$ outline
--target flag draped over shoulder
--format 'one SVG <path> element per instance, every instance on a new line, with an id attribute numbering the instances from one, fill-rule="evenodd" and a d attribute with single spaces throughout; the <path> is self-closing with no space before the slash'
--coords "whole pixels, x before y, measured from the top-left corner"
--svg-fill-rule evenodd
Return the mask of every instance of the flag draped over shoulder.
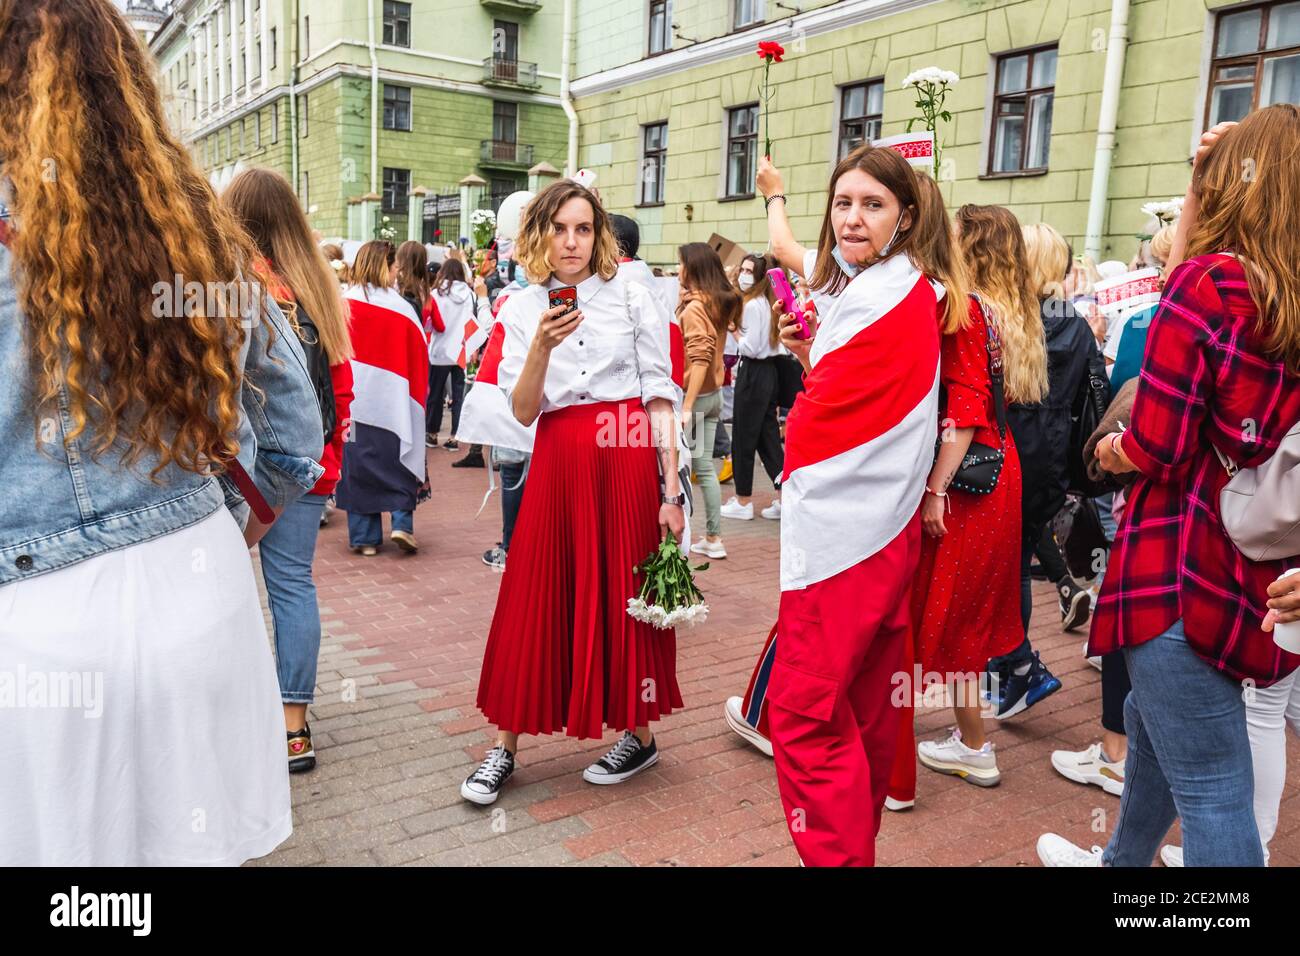
<path id="1" fill-rule="evenodd" d="M 351 316 L 350 330 L 353 347 L 354 398 L 351 408 L 351 427 L 345 443 L 341 477 L 336 493 L 338 505 L 345 510 L 369 514 L 414 508 L 417 488 L 425 479 L 424 413 L 428 387 L 428 341 L 420 318 L 396 290 L 354 286 L 344 292 Z"/>
<path id="2" fill-rule="evenodd" d="M 903 254 L 860 272 L 837 299 L 821 323 L 810 356 L 812 369 L 788 419 L 783 485 L 781 589 L 799 589 L 824 580 L 874 554 L 900 534 L 917 511 L 933 461 L 938 413 L 940 339 L 937 306 L 941 292 Z"/>
<path id="3" fill-rule="evenodd" d="M 506 326 L 509 316 L 508 305 L 502 305 L 493 324 L 481 329 L 475 319 L 467 324 L 465 343 L 462 355 L 466 358 L 486 342 L 484 353 L 473 382 L 466 394 L 457 431 L 458 440 L 532 453 L 536 424 L 525 427 L 515 417 L 505 392 L 499 387 L 498 371 L 505 342 Z M 510 294 L 510 301 L 520 300 L 520 307 L 535 307 L 539 313 L 546 308 L 545 290 L 538 286 Z"/>

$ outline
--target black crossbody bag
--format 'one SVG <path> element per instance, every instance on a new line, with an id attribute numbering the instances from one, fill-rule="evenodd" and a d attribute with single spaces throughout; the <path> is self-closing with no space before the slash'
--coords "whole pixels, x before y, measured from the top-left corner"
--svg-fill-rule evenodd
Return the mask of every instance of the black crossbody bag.
<path id="1" fill-rule="evenodd" d="M 949 488 L 975 494 L 991 494 L 996 488 L 1005 459 L 1006 418 L 1002 353 L 999 336 L 982 302 L 975 297 L 986 323 L 986 347 L 994 408 L 1000 439 L 1000 447 L 993 447 L 972 441 L 970 446 Z M 942 437 L 936 444 L 936 459 L 942 446 Z M 941 394 L 941 401 L 946 408 L 946 394 Z"/>

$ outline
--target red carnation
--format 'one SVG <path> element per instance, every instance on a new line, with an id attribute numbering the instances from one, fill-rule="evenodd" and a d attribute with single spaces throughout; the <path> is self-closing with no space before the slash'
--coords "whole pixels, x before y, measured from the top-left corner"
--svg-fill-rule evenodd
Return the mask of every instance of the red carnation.
<path id="1" fill-rule="evenodd" d="M 759 41 L 757 53 L 761 58 L 770 59 L 775 62 L 780 63 L 785 52 L 782 46 L 778 43 L 774 41 Z"/>

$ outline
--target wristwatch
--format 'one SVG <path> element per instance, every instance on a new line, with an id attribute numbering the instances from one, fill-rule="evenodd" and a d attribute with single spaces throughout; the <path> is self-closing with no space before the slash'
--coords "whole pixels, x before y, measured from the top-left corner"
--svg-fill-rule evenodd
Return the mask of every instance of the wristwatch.
<path id="1" fill-rule="evenodd" d="M 669 496 L 661 492 L 661 503 L 671 505 L 684 506 L 687 500 L 684 492 L 674 496 Z"/>

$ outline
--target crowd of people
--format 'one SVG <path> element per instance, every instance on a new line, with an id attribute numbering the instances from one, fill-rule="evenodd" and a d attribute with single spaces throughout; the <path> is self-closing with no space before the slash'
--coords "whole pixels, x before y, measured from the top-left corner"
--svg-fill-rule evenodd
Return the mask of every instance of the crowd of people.
<path id="1" fill-rule="evenodd" d="M 1121 799 L 1105 850 L 1044 833 L 1037 852 L 1049 866 L 1264 865 L 1279 820 L 1287 724 L 1300 731 L 1299 644 L 1281 633 L 1300 620 L 1298 505 L 1269 463 L 1300 452 L 1300 279 L 1295 275 L 1300 198 L 1300 108 L 1274 105 L 1203 135 L 1180 216 L 1155 232 L 1132 263 L 1090 263 L 1048 223 L 1022 223 L 1004 206 L 963 205 L 950 215 L 938 183 L 888 147 L 859 146 L 832 170 L 818 241 L 804 247 L 789 224 L 782 173 L 765 157 L 755 177 L 767 214 L 767 249 L 727 262 L 708 243 L 686 242 L 666 270 L 641 260 L 638 227 L 579 178 L 559 180 L 527 200 L 517 230 L 480 257 L 412 242 L 322 243 L 282 175 L 249 169 L 216 196 L 165 124 L 144 51 L 106 0 L 39 8 L 0 0 L 0 191 L 1 482 L 35 492 L 0 512 L 0 672 L 102 679 L 102 720 L 68 707 L 0 708 L 0 862 L 78 864 L 235 864 L 271 852 L 292 830 L 288 775 L 316 766 L 309 721 L 322 631 L 312 571 L 320 526 L 345 511 L 348 547 L 367 559 L 388 543 L 415 554 L 415 511 L 432 497 L 429 456 L 470 446 L 454 466 L 501 473 L 502 537 L 482 558 L 502 572 L 476 699 L 496 738 L 459 790 L 474 805 L 494 804 L 515 771 L 523 735 L 620 736 L 581 773 L 590 785 L 620 785 L 660 760 L 653 724 L 688 705 L 677 682 L 676 631 L 628 615 L 645 556 L 670 539 L 685 552 L 726 560 L 725 523 L 754 519 L 756 459 L 773 486 L 759 516 L 781 523 L 780 609 L 744 692 L 725 701 L 725 724 L 771 758 L 792 840 L 803 865 L 872 865 L 882 813 L 916 806 L 917 766 L 987 788 L 1003 782 L 988 722 L 1018 718 L 1062 687 L 1028 640 L 1035 573 L 1055 587 L 1063 629 L 1091 626 L 1082 653 L 1102 671 L 1101 735 L 1087 750 L 1052 754 L 1058 773 Z M 939 740 L 916 742 L 912 710 L 938 686 L 955 727 Z M 1246 516 L 1224 492 L 1251 475 Z M 253 564 L 260 563 L 273 625 L 267 635 Z M 1161 845 L 1177 819 L 1185 846 Z"/>

